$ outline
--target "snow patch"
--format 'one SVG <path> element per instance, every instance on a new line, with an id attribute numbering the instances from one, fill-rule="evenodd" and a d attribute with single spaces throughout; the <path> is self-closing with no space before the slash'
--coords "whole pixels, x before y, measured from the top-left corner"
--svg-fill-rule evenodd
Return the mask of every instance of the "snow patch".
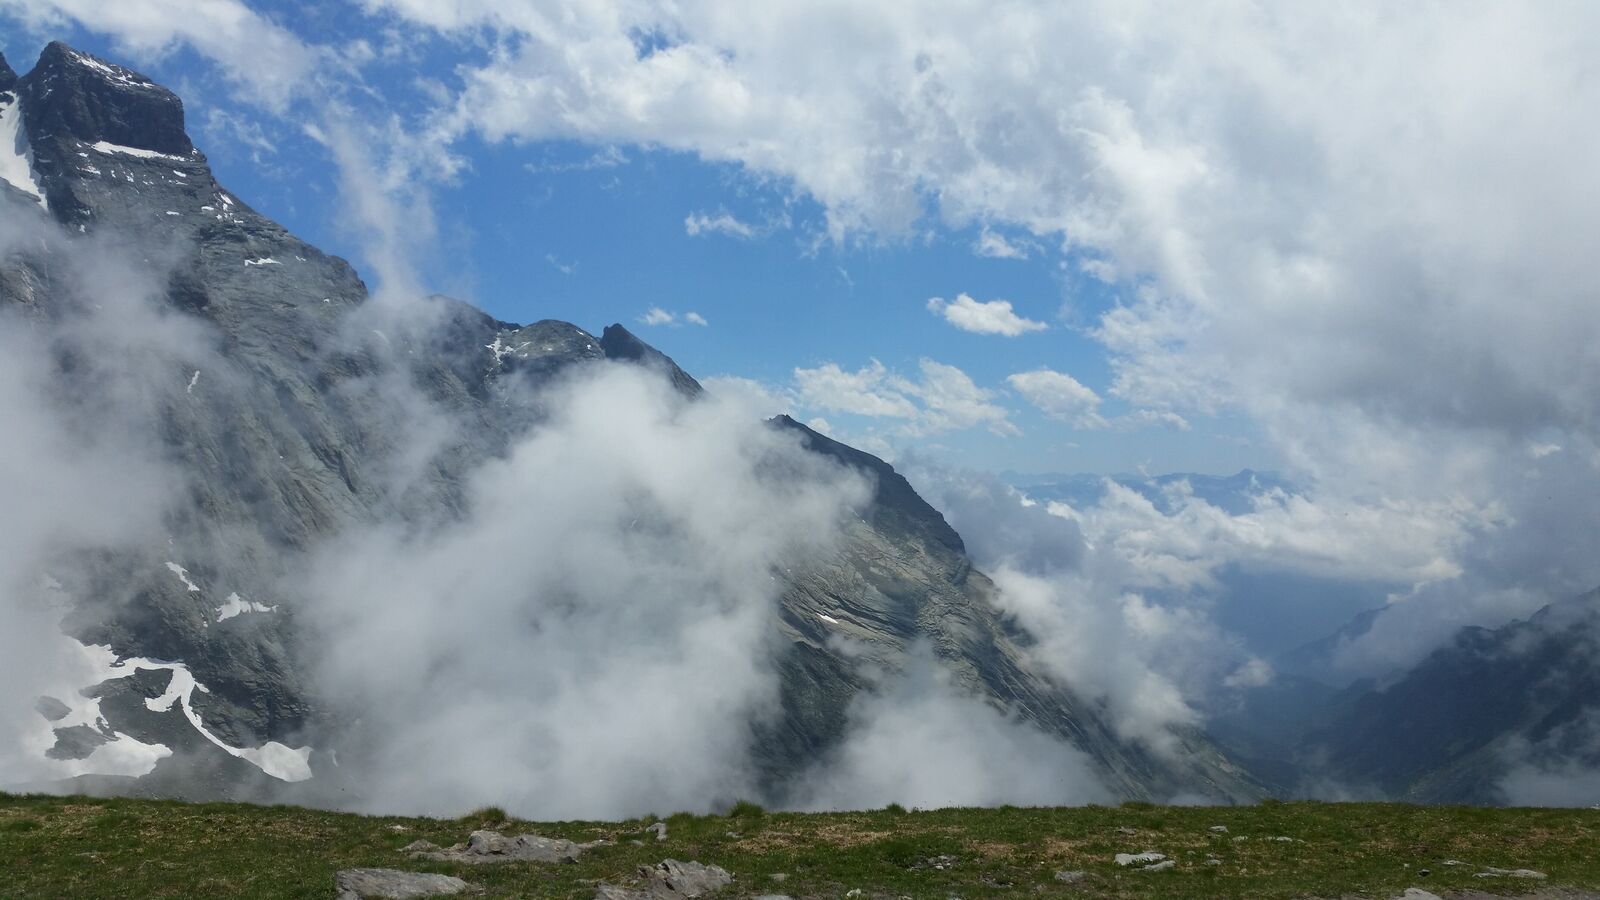
<path id="1" fill-rule="evenodd" d="M 162 159 L 179 162 L 183 162 L 185 157 L 167 154 L 141 148 L 136 148 L 100 141 L 87 146 L 102 154 L 117 154 L 147 159 Z M 129 180 L 133 181 L 130 175 Z"/>
<path id="2" fill-rule="evenodd" d="M 191 703 L 194 691 L 209 693 L 182 662 L 163 662 L 140 658 L 117 659 L 109 645 L 84 645 L 74 641 L 93 677 L 86 689 L 145 670 L 167 670 L 173 674 L 162 696 L 145 700 L 146 708 L 153 712 L 169 712 L 177 705 L 191 725 L 209 742 L 231 755 L 255 766 L 269 776 L 288 782 L 304 781 L 312 777 L 309 761 L 312 747 L 292 748 L 273 740 L 255 748 L 234 748 L 207 730 Z M 137 776 L 147 774 L 159 760 L 171 755 L 171 750 L 163 745 L 144 744 L 118 731 L 113 739 L 82 760 L 61 761 L 57 769 L 68 774 L 113 774 Z M 68 716 L 48 725 L 51 729 L 83 724 L 106 730 L 106 722 L 99 709 L 99 698 L 86 697 L 81 689 L 70 694 Z"/>
<path id="3" fill-rule="evenodd" d="M 188 570 L 182 566 L 172 561 L 167 561 L 165 564 L 168 569 L 175 574 L 190 592 L 200 592 L 201 589 L 190 580 L 188 576 Z"/>
<path id="4" fill-rule="evenodd" d="M 236 592 L 230 594 L 223 604 L 216 609 L 216 618 L 218 623 L 245 613 L 268 613 L 276 611 L 277 605 L 266 605 L 258 602 L 242 600 Z"/>
<path id="5" fill-rule="evenodd" d="M 485 346 L 494 356 L 496 363 L 501 362 L 507 355 L 515 355 L 523 358 L 527 358 L 526 349 L 531 346 L 531 342 L 525 342 L 514 346 L 505 342 L 501 336 L 497 335 L 493 344 Z"/>
<path id="6" fill-rule="evenodd" d="M 159 86 L 138 78 L 130 71 L 109 65 L 86 55 L 74 52 L 73 59 L 79 64 L 98 73 L 114 84 L 121 86 L 147 90 L 160 90 Z"/>
<path id="7" fill-rule="evenodd" d="M 33 155 L 22 120 L 22 103 L 18 100 L 0 105 L 0 178 L 20 190 L 31 195 L 42 205 L 47 205 L 33 171 Z"/>
<path id="8" fill-rule="evenodd" d="M 200 379 L 201 371 L 196 369 L 188 383 L 186 390 L 186 394 L 192 394 Z"/>
<path id="9" fill-rule="evenodd" d="M 835 625 L 839 624 L 839 619 L 823 613 L 819 613 L 818 618 L 831 625 Z"/>
<path id="10" fill-rule="evenodd" d="M 273 258 L 268 257 L 262 258 L 246 260 L 244 264 L 246 267 L 253 266 L 280 265 L 281 263 Z"/>

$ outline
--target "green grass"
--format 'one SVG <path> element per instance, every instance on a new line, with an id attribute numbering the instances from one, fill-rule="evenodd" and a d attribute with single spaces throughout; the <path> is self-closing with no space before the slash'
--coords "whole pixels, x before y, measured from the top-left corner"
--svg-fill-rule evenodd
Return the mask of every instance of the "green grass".
<path id="1" fill-rule="evenodd" d="M 453 874 L 485 887 L 487 897 L 592 897 L 594 881 L 624 879 L 640 865 L 670 858 L 719 864 L 737 876 L 729 898 L 779 892 L 797 897 L 840 897 L 858 887 L 866 897 L 1224 897 L 1391 896 L 1412 885 L 1443 893 L 1460 887 L 1514 892 L 1537 886 L 1600 889 L 1600 811 L 1496 809 L 1365 804 L 1273 803 L 1253 807 L 1209 808 L 1152 806 L 915 811 L 897 808 L 863 813 L 791 814 L 740 804 L 726 816 L 671 816 L 665 843 L 642 831 L 651 821 L 529 823 L 488 808 L 457 820 L 369 817 L 288 807 L 0 794 L 0 898 L 216 897 L 328 899 L 337 868 L 379 866 Z M 448 846 L 482 825 L 580 840 L 613 840 L 569 865 L 506 864 L 467 866 L 412 861 L 397 850 L 419 837 Z M 1113 865 L 1115 852 L 1163 851 L 1180 863 L 1173 871 L 1140 874 Z M 1473 879 L 1486 866 L 1537 869 L 1551 876 L 1543 885 Z M 1061 884 L 1052 876 L 1064 868 L 1088 873 L 1079 885 Z M 941 855 L 955 858 L 944 870 L 923 863 Z M 1442 866 L 1453 857 L 1468 866 Z"/>

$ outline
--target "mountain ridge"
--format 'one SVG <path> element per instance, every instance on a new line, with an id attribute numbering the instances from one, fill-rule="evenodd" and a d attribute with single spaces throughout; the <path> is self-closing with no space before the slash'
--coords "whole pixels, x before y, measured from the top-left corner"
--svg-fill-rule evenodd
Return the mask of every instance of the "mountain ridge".
<path id="1" fill-rule="evenodd" d="M 22 253 L 0 266 L 0 304 L 44 323 L 61 320 L 94 299 L 68 258 L 76 241 L 109 234 L 162 265 L 154 290 L 166 315 L 205 324 L 205 342 L 143 372 L 139 390 L 168 458 L 182 464 L 184 497 L 166 523 L 169 548 L 85 562 L 90 580 L 113 589 L 77 599 L 67 629 L 86 645 L 107 646 L 122 660 L 94 690 L 98 719 L 59 729 L 56 754 L 84 768 L 105 745 L 125 739 L 169 751 L 138 785 L 107 772 L 88 783 L 101 790 L 318 800 L 317 778 L 339 776 L 327 737 L 337 733 L 298 663 L 303 644 L 295 598 L 282 593 L 306 552 L 353 523 L 395 520 L 417 529 L 462 514 L 467 476 L 545 420 L 544 395 L 570 371 L 611 360 L 655 371 L 691 402 L 705 391 L 691 375 L 617 323 L 596 336 L 557 319 L 516 326 L 446 297 L 424 301 L 400 316 L 378 308 L 351 264 L 307 244 L 224 189 L 184 130 L 182 100 L 140 74 L 56 42 L 16 84 L 45 213 L 66 229 L 65 243 Z M 775 424 L 811 449 L 867 475 L 874 498 L 829 563 L 785 577 L 778 604 L 775 659 L 781 690 L 777 724 L 759 726 L 750 751 L 765 786 L 780 798 L 796 776 L 836 749 L 850 729 L 849 710 L 873 685 L 867 670 L 900 671 L 924 645 L 961 688 L 1089 756 L 1100 778 L 1118 795 L 1153 798 L 1198 790 L 1223 800 L 1258 796 L 1259 788 L 1194 729 L 1179 734 L 1180 756 L 1166 757 L 1119 738 L 1099 710 L 1041 673 L 1028 657 L 1026 637 L 996 607 L 994 586 L 967 559 L 961 538 L 888 464 L 781 417 Z M 402 455 L 420 412 L 374 389 L 387 378 L 406 383 L 455 422 L 438 453 L 398 488 L 388 462 Z M 259 760 L 301 754 L 313 787 L 286 784 Z M 866 649 L 843 654 L 836 630 Z M 82 700 L 59 695 L 54 702 L 80 709 Z"/>

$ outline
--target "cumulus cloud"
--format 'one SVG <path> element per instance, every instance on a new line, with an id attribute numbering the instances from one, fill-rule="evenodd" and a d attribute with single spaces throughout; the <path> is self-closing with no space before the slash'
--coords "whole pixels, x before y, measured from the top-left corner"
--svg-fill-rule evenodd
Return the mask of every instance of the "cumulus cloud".
<path id="1" fill-rule="evenodd" d="M 953 300 L 949 301 L 938 297 L 930 298 L 926 304 L 929 311 L 940 316 L 959 329 L 977 334 L 992 334 L 1015 337 L 1026 333 L 1047 330 L 1048 326 L 1044 323 L 1025 318 L 1016 314 L 1011 303 L 1005 300 L 977 301 L 965 293 L 961 293 Z"/>
<path id="2" fill-rule="evenodd" d="M 1100 396 L 1067 374 L 1042 368 L 1034 371 L 1014 374 L 1007 378 L 1007 382 L 1030 403 L 1052 418 L 1071 423 L 1079 429 L 1105 428 L 1106 422 L 1098 411 L 1101 401 Z"/>
<path id="3" fill-rule="evenodd" d="M 983 257 L 1006 259 L 1029 259 L 1029 249 L 1025 244 L 1010 240 L 1000 233 L 984 228 L 973 246 L 974 252 Z"/>
<path id="4" fill-rule="evenodd" d="M 241 0 L 123 0 L 110 4 L 87 0 L 0 0 L 0 10 L 16 17 L 37 33 L 59 28 L 71 20 L 92 31 L 110 36 L 121 50 L 143 61 L 162 55 L 183 44 L 191 47 L 218 65 L 220 70 L 269 106 L 282 110 L 296 93 L 307 87 L 321 62 L 322 51 L 301 40 L 295 34 Z"/>
<path id="5" fill-rule="evenodd" d="M 1014 436 L 1021 432 L 1010 420 L 1009 411 L 993 402 L 993 392 L 978 386 L 960 368 L 924 358 L 919 363 L 920 378 L 915 380 L 892 372 L 876 359 L 855 372 L 848 372 L 835 363 L 794 370 L 797 403 L 805 408 L 828 412 L 840 412 L 869 417 L 902 420 L 901 434 L 920 436 L 984 426 L 997 435 Z"/>
<path id="6" fill-rule="evenodd" d="M 1600 180 L 1590 164 L 1600 125 L 1570 114 L 1600 101 L 1587 72 L 1595 10 L 1577 5 L 1509 5 L 1466 17 L 1432 7 L 1206 8 L 1167 3 L 1053 6 L 951 2 L 936 10 L 882 7 L 821 12 L 801 2 L 734 10 L 720 4 L 571 5 L 559 13 L 531 4 L 376 0 L 369 6 L 451 34 L 488 28 L 514 49 L 464 71 L 465 87 L 444 130 L 496 140 L 561 138 L 673 148 L 785 182 L 821 204 L 835 240 L 860 232 L 906 236 L 925 222 L 1002 229 L 1068 252 L 1078 270 L 1119 286 L 1121 299 L 1091 327 L 1114 365 L 1109 394 L 1160 416 L 1235 411 L 1259 425 L 1267 444 L 1328 498 L 1441 510 L 1450 528 L 1459 502 L 1485 517 L 1538 496 L 1571 508 L 1578 481 L 1550 491 L 1545 476 L 1525 477 L 1528 441 L 1572 448 L 1595 444 L 1600 371 L 1591 358 L 1600 327 L 1583 300 Z M 1462 569 L 1483 572 L 1486 591 L 1464 581 L 1454 595 L 1490 596 L 1514 582 L 1600 583 L 1594 553 L 1541 559 L 1555 568 L 1506 568 L 1493 540 L 1463 544 Z M 673 34 L 672 44 L 641 53 L 635 34 Z M 1513 543 L 1531 525 L 1499 529 Z"/>

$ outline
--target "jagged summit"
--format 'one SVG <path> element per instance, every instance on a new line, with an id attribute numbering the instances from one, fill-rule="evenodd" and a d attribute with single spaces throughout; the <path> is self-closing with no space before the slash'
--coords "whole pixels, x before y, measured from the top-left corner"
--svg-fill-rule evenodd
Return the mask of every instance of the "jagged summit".
<path id="1" fill-rule="evenodd" d="M 600 339 L 600 344 L 608 358 L 634 361 L 663 372 L 680 392 L 692 397 L 703 393 L 703 387 L 669 357 L 640 339 L 618 322 L 605 328 Z"/>
<path id="2" fill-rule="evenodd" d="M 10 92 L 14 87 L 19 77 L 9 64 L 2 53 L 0 53 L 0 92 Z"/>
<path id="3" fill-rule="evenodd" d="M 195 150 L 185 130 L 183 104 L 175 94 L 141 74 L 77 50 L 57 40 L 44 48 L 34 69 L 20 80 L 24 103 L 28 111 L 29 136 L 37 146 L 49 140 L 74 140 L 89 144 L 103 143 L 187 158 Z"/>

